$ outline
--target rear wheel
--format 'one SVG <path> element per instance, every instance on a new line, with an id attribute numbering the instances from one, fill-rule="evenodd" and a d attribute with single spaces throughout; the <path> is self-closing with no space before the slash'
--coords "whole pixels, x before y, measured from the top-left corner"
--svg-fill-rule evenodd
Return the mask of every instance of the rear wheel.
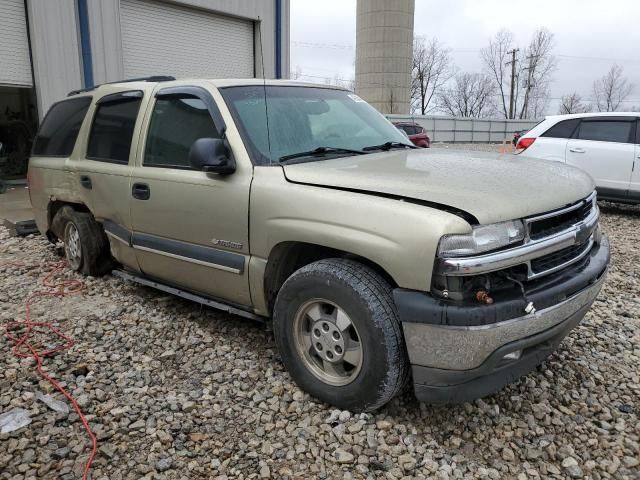
<path id="1" fill-rule="evenodd" d="M 109 272 L 112 267 L 112 262 L 107 238 L 100 224 L 94 219 L 90 213 L 75 211 L 71 206 L 64 206 L 57 213 L 52 224 L 52 229 L 57 236 L 63 240 L 65 255 L 70 268 L 86 275 L 98 276 Z"/>
<path id="2" fill-rule="evenodd" d="M 297 384 L 317 398 L 344 409 L 355 410 L 374 410 L 391 400 L 404 386 L 408 377 L 408 362 L 402 333 L 391 292 L 391 286 L 374 270 L 358 262 L 342 259 L 328 259 L 315 262 L 296 271 L 285 283 L 278 294 L 274 310 L 274 334 L 283 362 Z"/>

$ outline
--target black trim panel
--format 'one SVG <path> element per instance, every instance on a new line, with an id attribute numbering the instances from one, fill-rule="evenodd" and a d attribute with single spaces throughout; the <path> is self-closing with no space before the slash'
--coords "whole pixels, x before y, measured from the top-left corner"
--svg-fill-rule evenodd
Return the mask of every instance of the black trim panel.
<path id="1" fill-rule="evenodd" d="M 131 246 L 131 234 L 129 230 L 122 226 L 106 219 L 103 223 L 103 227 L 105 231 L 109 234 L 114 236 Z"/>
<path id="2" fill-rule="evenodd" d="M 133 232 L 131 241 L 134 248 L 137 246 L 146 248 L 203 262 L 221 266 L 236 270 L 242 274 L 244 270 L 245 259 L 244 255 L 231 253 L 225 251 L 161 237 L 142 233 Z"/>
<path id="3" fill-rule="evenodd" d="M 180 95 L 191 95 L 203 101 L 207 107 L 208 111 L 213 119 L 216 130 L 224 137 L 224 133 L 226 129 L 226 124 L 214 99 L 210 92 L 205 89 L 205 88 L 197 86 L 177 86 L 175 87 L 166 87 L 159 90 L 155 95 L 157 97 Z"/>
<path id="4" fill-rule="evenodd" d="M 631 204 L 635 204 L 640 203 L 640 193 L 629 190 L 620 190 L 611 188 L 603 187 L 596 187 L 598 195 L 598 200 L 602 200 L 623 203 Z"/>

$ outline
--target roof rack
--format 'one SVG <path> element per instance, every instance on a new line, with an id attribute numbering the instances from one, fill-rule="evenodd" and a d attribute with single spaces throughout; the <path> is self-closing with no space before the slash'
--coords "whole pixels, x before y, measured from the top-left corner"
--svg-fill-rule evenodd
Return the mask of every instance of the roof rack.
<path id="1" fill-rule="evenodd" d="M 103 85 L 114 84 L 118 83 L 139 82 L 143 81 L 146 82 L 162 82 L 175 80 L 175 77 L 171 76 L 156 75 L 156 76 L 141 77 L 122 80 L 110 82 L 105 83 L 96 85 L 82 89 L 73 90 L 69 92 L 67 96 L 71 96 L 76 95 L 82 93 L 91 91 Z"/>

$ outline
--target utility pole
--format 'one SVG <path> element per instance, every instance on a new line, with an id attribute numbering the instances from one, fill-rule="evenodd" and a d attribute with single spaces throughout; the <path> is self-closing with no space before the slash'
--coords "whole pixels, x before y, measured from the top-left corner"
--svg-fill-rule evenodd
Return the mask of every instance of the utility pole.
<path id="1" fill-rule="evenodd" d="M 528 72 L 524 102 L 523 107 L 521 113 L 521 118 L 525 118 L 528 116 L 528 112 L 530 92 L 532 87 L 532 74 L 534 70 L 533 60 L 539 57 L 539 55 L 530 55 L 525 58 L 529 61 L 528 67 L 525 68 Z"/>
<path id="2" fill-rule="evenodd" d="M 509 119 L 513 119 L 514 101 L 515 74 L 516 70 L 516 53 L 520 50 L 518 49 L 514 48 L 506 53 L 511 53 L 512 60 L 504 64 L 507 65 L 511 64 L 511 79 L 510 98 L 509 115 Z"/>

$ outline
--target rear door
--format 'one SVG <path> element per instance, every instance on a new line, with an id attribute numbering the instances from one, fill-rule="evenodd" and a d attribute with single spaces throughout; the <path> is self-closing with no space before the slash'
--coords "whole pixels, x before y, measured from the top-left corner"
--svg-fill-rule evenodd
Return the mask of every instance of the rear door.
<path id="1" fill-rule="evenodd" d="M 580 119 L 567 119 L 557 123 L 541 134 L 527 150 L 525 150 L 524 155 L 542 159 L 564 162 L 566 161 L 565 154 L 567 144 L 579 125 Z M 522 136 L 527 136 L 525 132 Z"/>
<path id="2" fill-rule="evenodd" d="M 635 118 L 629 117 L 589 117 L 582 119 L 574 136 L 567 144 L 566 155 L 566 162 L 585 171 L 592 176 L 600 193 L 605 196 L 623 199 L 627 194 L 629 188 L 635 151 L 634 139 L 636 125 Z"/>
<path id="3" fill-rule="evenodd" d="M 130 241 L 131 218 L 130 213 L 130 183 L 131 167 L 137 142 L 137 134 L 141 121 L 138 116 L 145 95 L 140 89 L 107 94 L 97 98 L 94 107 L 88 114 L 92 116 L 89 134 L 83 139 L 82 150 L 86 154 L 74 162 L 75 181 L 79 186 L 83 202 L 90 210 L 96 219 L 101 222 L 109 239 L 112 253 L 117 260 L 128 267 L 137 270 L 137 262 Z"/>

